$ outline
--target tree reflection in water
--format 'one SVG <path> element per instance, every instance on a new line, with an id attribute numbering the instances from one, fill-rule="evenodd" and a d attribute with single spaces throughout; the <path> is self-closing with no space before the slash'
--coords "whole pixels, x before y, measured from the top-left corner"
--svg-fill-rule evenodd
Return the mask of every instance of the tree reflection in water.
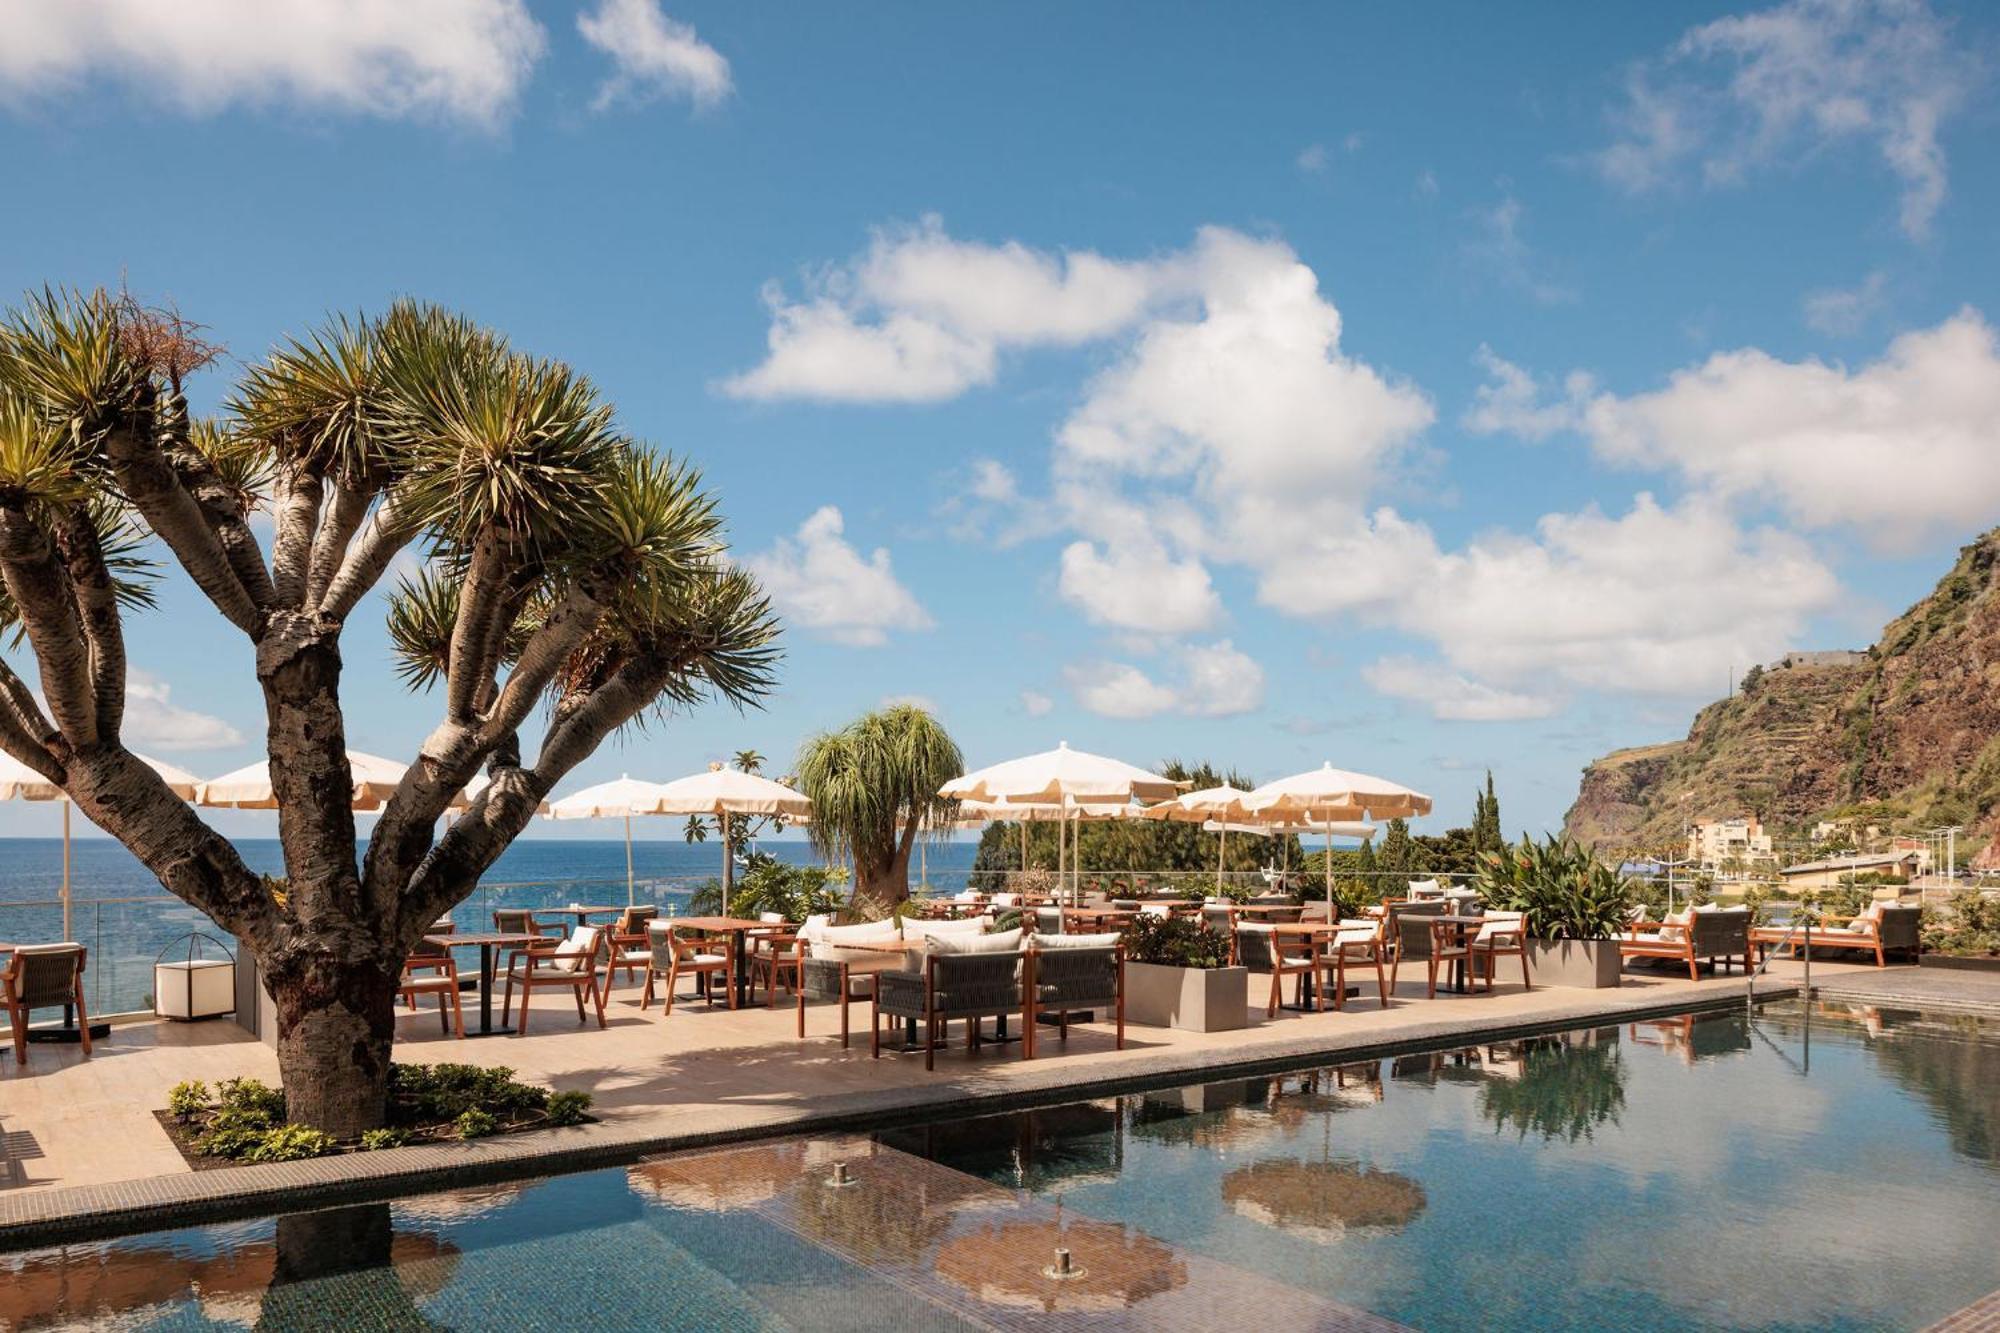
<path id="1" fill-rule="evenodd" d="M 1513 1077 L 1481 1084 L 1479 1095 L 1480 1111 L 1500 1132 L 1512 1127 L 1523 1140 L 1532 1132 L 1545 1140 L 1573 1141 L 1591 1136 L 1596 1126 L 1617 1121 L 1625 1101 L 1625 1071 L 1615 1028 L 1522 1042 L 1518 1067 Z"/>

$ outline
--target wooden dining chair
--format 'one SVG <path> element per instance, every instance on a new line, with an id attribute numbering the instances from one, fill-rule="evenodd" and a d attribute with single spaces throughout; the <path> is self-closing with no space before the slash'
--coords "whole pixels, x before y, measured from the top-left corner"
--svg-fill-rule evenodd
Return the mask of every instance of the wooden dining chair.
<path id="1" fill-rule="evenodd" d="M 1474 975 L 1471 942 L 1458 923 L 1451 921 L 1430 921 L 1432 940 L 1427 961 L 1427 998 L 1435 998 L 1439 968 L 1461 963 L 1466 969 L 1466 990 L 1470 990 Z M 1491 982 L 1489 977 L 1487 989 L 1491 991 Z"/>
<path id="2" fill-rule="evenodd" d="M 580 1021 L 587 1022 L 586 997 L 593 1003 L 600 1028 L 605 1028 L 604 997 L 598 980 L 603 931 L 599 926 L 581 926 L 553 950 L 529 949 L 512 955 L 503 990 L 503 1014 L 510 1009 L 512 988 L 519 983 L 524 996 L 517 1031 L 525 1036 L 532 993 L 536 989 L 568 987 L 574 992 Z"/>
<path id="3" fill-rule="evenodd" d="M 87 960 L 87 947 L 77 943 L 56 944 L 19 946 L 12 952 L 5 970 L 0 972 L 0 996 L 8 1015 L 17 1063 L 26 1065 L 29 1016 L 34 1009 L 74 1006 L 80 1043 L 85 1056 L 92 1054 L 92 1039 L 82 980 Z"/>
<path id="4" fill-rule="evenodd" d="M 750 986 L 754 992 L 762 976 L 767 991 L 766 1003 L 775 1007 L 777 987 L 782 980 L 790 994 L 797 995 L 802 981 L 802 966 L 806 952 L 796 932 L 780 933 L 759 933 L 748 957 L 751 970 Z"/>
<path id="5" fill-rule="evenodd" d="M 448 1034 L 465 1039 L 459 976 L 455 961 L 447 949 L 436 952 L 414 952 L 406 959 L 400 983 L 401 995 L 412 1010 L 417 1009 L 417 996 L 429 994 L 438 996 L 441 1028 Z"/>
<path id="6" fill-rule="evenodd" d="M 1359 969 L 1371 967 L 1377 976 L 1379 1000 L 1383 1008 L 1390 1008 L 1390 990 L 1384 965 L 1381 923 L 1358 920 L 1344 920 L 1337 923 L 1339 930 L 1324 939 L 1318 955 L 1316 983 L 1323 1000 L 1329 980 L 1332 986 L 1333 1006 L 1337 1011 L 1344 1009 L 1346 987 L 1345 972 L 1350 965 Z"/>
<path id="7" fill-rule="evenodd" d="M 1490 990 L 1494 982 L 1499 958 L 1517 955 L 1520 960 L 1524 989 L 1532 990 L 1524 914 L 1519 912 L 1488 911 L 1481 928 L 1470 944 L 1472 956 L 1483 971 Z"/>
<path id="8" fill-rule="evenodd" d="M 618 971 L 623 971 L 635 979 L 642 978 L 651 956 L 647 932 L 649 923 L 658 917 L 658 907 L 651 905 L 626 907 L 609 933 L 609 960 L 606 967 L 605 984 L 607 990 Z"/>
<path id="9" fill-rule="evenodd" d="M 1288 976 L 1314 977 L 1319 968 L 1320 942 L 1316 936 L 1272 931 L 1269 937 L 1271 954 L 1271 986 L 1266 1018 L 1275 1018 L 1281 1002 L 1283 979 Z M 1315 1009 L 1324 1010 L 1324 990 L 1315 985 Z"/>
<path id="10" fill-rule="evenodd" d="M 714 938 L 700 932 L 684 933 L 671 921 L 649 924 L 650 955 L 641 1007 L 647 1009 L 653 996 L 656 979 L 665 977 L 664 1012 L 670 1015 L 680 978 L 686 974 L 707 979 L 722 978 L 728 1008 L 736 1009 L 735 952 L 726 934 Z M 715 1004 L 712 987 L 706 997 L 711 1007 Z"/>

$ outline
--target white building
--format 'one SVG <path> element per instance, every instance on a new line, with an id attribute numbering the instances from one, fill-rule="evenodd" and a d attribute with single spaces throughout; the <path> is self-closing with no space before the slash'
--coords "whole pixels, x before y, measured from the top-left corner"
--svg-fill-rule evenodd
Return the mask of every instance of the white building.
<path id="1" fill-rule="evenodd" d="M 1776 858 L 1771 837 L 1763 831 L 1760 821 L 1753 816 L 1694 823 L 1690 831 L 1686 858 L 1703 870 L 1711 873 L 1775 865 Z"/>

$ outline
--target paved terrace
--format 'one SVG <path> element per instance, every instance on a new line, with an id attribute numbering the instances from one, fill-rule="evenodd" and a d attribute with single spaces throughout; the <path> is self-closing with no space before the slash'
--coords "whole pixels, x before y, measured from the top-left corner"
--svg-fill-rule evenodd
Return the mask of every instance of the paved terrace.
<path id="1" fill-rule="evenodd" d="M 1368 994 L 1343 1012 L 1261 1014 L 1247 1031 L 1204 1034 L 1131 1026 L 1121 1052 L 1107 1023 L 1073 1026 L 1066 1048 L 1046 1027 L 1034 1061 L 1020 1060 L 1018 1045 L 941 1051 L 936 1073 L 927 1075 L 920 1056 L 869 1056 L 866 1006 L 856 1006 L 853 1046 L 841 1049 L 836 1005 L 810 1006 L 806 1041 L 796 1040 L 793 1008 L 729 1010 L 682 1001 L 668 1018 L 657 1004 L 642 1013 L 636 984 L 614 989 L 604 1030 L 579 1024 L 569 996 L 547 991 L 535 999 L 529 1034 L 458 1041 L 442 1036 L 434 1009 L 400 1018 L 396 1057 L 409 1062 L 461 1061 L 513 1067 L 524 1079 L 592 1093 L 599 1124 L 295 1163 L 190 1172 L 153 1115 L 174 1082 L 248 1076 L 277 1082 L 275 1053 L 225 1020 L 188 1024 L 147 1021 L 118 1026 L 87 1060 L 75 1046 L 33 1045 L 25 1068 L 0 1060 L 0 1247 L 124 1225 L 160 1225 L 228 1197 L 241 1212 L 628 1160 L 642 1152 L 801 1130 L 864 1130 L 894 1121 L 1077 1099 L 1136 1082 L 1169 1085 L 1367 1055 L 1414 1045 L 1451 1045 L 1745 998 L 1746 982 L 1739 973 L 1692 981 L 1664 970 L 1633 969 L 1618 990 L 1595 991 L 1502 984 L 1491 994 L 1424 996 L 1423 981 L 1405 976 L 1386 1011 Z M 1758 986 L 1760 994 L 1792 993 L 1798 965 L 1776 960 Z M 1815 985 L 1874 969 L 1815 962 Z M 1267 996 L 1267 978 L 1252 973 L 1250 993 Z"/>

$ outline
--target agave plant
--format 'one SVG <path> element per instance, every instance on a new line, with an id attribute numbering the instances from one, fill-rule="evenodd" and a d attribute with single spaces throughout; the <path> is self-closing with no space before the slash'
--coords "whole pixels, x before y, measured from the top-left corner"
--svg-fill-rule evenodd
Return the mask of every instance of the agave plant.
<path id="1" fill-rule="evenodd" d="M 1551 940 L 1602 940 L 1614 938 L 1625 926 L 1634 898 L 1633 884 L 1569 838 L 1550 835 L 1539 843 L 1524 836 L 1518 844 L 1481 855 L 1480 884 L 1482 896 L 1493 908 L 1524 913 L 1530 937 Z"/>

